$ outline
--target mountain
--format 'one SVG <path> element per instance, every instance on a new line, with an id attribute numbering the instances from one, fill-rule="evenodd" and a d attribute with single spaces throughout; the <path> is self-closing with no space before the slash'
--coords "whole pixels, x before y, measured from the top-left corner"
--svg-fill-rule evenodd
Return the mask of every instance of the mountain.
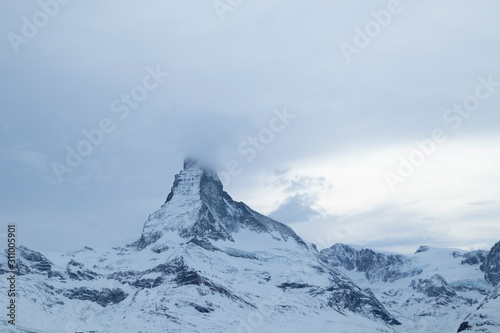
<path id="1" fill-rule="evenodd" d="M 493 289 L 499 273 L 499 256 L 500 242 L 489 251 L 474 251 L 470 252 L 452 249 L 441 249 L 422 246 L 412 255 L 407 256 L 403 255 L 376 251 L 356 246 L 337 244 L 320 252 L 320 258 L 333 268 L 340 270 L 363 288 L 369 288 L 387 309 L 396 316 L 401 323 L 402 332 L 449 332 L 466 331 L 499 333 L 500 329 L 500 301 L 498 297 L 498 287 Z"/>
<path id="2" fill-rule="evenodd" d="M 497 286 L 476 309 L 476 310 L 466 317 L 464 321 L 461 323 L 457 332 L 468 332 L 472 333 L 487 332 L 495 333 L 500 332 L 500 292 L 500 286 Z"/>
<path id="3" fill-rule="evenodd" d="M 134 244 L 137 249 L 141 250 L 150 245 L 156 243 L 168 242 L 172 233 L 176 234 L 184 239 L 192 239 L 235 242 L 233 236 L 241 232 L 246 231 L 262 234 L 271 235 L 273 239 L 286 242 L 289 238 L 302 247 L 308 246 L 288 227 L 262 215 L 252 210 L 243 203 L 233 201 L 231 197 L 223 190 L 223 186 L 215 172 L 202 166 L 196 160 L 188 159 L 184 163 L 184 170 L 175 177 L 174 184 L 164 205 L 149 217 L 145 224 L 141 239 Z"/>
<path id="4" fill-rule="evenodd" d="M 244 333 L 257 332 L 313 332 L 358 333 L 481 332 L 500 333 L 500 312 L 499 285 L 500 269 L 500 242 L 489 251 L 468 251 L 422 246 L 412 255 L 389 253 L 352 245 L 336 244 L 319 252 L 314 245 L 304 241 L 289 227 L 254 211 L 243 203 L 234 201 L 225 191 L 215 172 L 193 159 L 187 159 L 181 172 L 176 176 L 171 190 L 162 206 L 149 216 L 137 241 L 114 248 L 102 249 L 85 248 L 69 253 L 48 253 L 36 251 L 23 246 L 17 247 L 17 315 L 15 329 L 7 323 L 6 316 L 0 318 L 1 332 L 41 333 L 48 332 L 123 332 L 127 333 L 228 332 Z M 0 261 L 0 278 L 5 282 L 9 276 L 5 254 Z M 0 294 L 7 295 L 7 283 L 1 283 Z"/>
<path id="5" fill-rule="evenodd" d="M 146 220 L 141 237 L 134 243 L 110 249 L 94 249 L 87 247 L 79 251 L 64 253 L 43 253 L 24 247 L 18 247 L 18 313 L 16 332 L 241 332 L 394 332 L 400 323 L 381 303 L 369 288 L 361 288 L 345 275 L 322 260 L 314 245 L 306 243 L 287 226 L 255 212 L 243 203 L 234 201 L 223 189 L 222 184 L 213 171 L 194 160 L 187 159 L 183 169 L 176 177 L 171 191 L 163 205 Z M 4 260 L 0 265 L 1 280 L 6 280 L 7 268 Z M 5 295 L 7 291 L 5 284 L 0 284 L 0 293 Z M 7 330 L 11 329 L 3 317 L 1 323 Z"/>
<path id="6" fill-rule="evenodd" d="M 493 247 L 486 257 L 484 264 L 485 278 L 488 282 L 494 286 L 500 285 L 500 241 L 493 246 Z"/>
<path id="7" fill-rule="evenodd" d="M 495 287 L 481 304 L 470 314 L 464 319 L 459 328 L 458 332 L 500 332 L 500 248 L 500 241 L 493 246 L 493 247 L 486 257 L 483 269 L 485 272 L 485 280 Z"/>

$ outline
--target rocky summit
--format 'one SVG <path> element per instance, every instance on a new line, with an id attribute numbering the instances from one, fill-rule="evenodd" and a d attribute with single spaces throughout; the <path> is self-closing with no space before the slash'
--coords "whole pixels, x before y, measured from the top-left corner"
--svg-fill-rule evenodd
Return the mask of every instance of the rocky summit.
<path id="1" fill-rule="evenodd" d="M 214 171 L 193 159 L 187 159 L 181 172 L 176 176 L 171 190 L 162 206 L 149 216 L 136 242 L 109 249 L 94 249 L 89 247 L 69 253 L 45 253 L 22 247 L 18 248 L 19 314 L 15 332 L 130 332 L 134 333 L 177 332 L 370 332 L 453 332 L 481 327 L 496 332 L 498 322 L 493 313 L 499 309 L 497 300 L 498 250 L 469 252 L 458 250 L 436 249 L 428 247 L 412 256 L 385 253 L 340 243 L 319 253 L 314 245 L 304 241 L 289 227 L 254 211 L 244 203 L 235 201 L 223 189 L 223 185 Z M 8 268 L 3 260 L 0 264 L 0 274 L 5 281 Z M 0 293 L 7 293 L 5 284 L 0 284 Z M 0 323 L 8 331 L 9 327 L 4 318 Z M 479 321 L 489 314 L 488 324 Z"/>

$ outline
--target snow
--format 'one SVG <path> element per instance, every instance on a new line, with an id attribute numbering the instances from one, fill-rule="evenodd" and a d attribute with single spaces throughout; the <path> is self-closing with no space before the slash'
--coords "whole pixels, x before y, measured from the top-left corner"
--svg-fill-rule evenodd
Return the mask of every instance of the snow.
<path id="1" fill-rule="evenodd" d="M 377 278 L 368 279 L 366 273 L 341 267 L 337 268 L 352 279 L 357 284 L 363 288 L 370 288 L 382 303 L 403 325 L 396 328 L 396 332 L 456 332 L 465 317 L 475 310 L 485 298 L 485 294 L 493 288 L 484 280 L 484 274 L 477 265 L 462 264 L 463 255 L 468 252 L 458 249 L 445 249 L 428 247 L 427 251 L 405 256 L 409 264 L 399 267 L 403 270 L 409 267 L 418 268 L 422 270 L 420 274 L 399 279 L 393 282 L 385 282 Z M 418 285 L 418 281 L 422 281 L 421 283 L 424 288 L 447 288 L 452 292 L 456 292 L 457 297 L 430 297 L 414 289 L 411 285 Z M 490 305 L 493 311 L 500 312 L 500 302 Z M 350 258 L 351 254 L 339 248 L 343 256 Z M 361 246 L 350 247 L 357 251 L 364 250 Z M 394 253 L 380 252 L 387 255 Z M 447 286 L 442 285 L 442 278 Z M 498 333 L 499 331 L 490 331 Z"/>

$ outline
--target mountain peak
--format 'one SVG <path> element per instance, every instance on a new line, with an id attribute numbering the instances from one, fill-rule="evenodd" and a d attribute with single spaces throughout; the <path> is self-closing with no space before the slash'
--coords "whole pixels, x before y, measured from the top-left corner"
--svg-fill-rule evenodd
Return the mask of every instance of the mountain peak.
<path id="1" fill-rule="evenodd" d="M 430 250 L 430 247 L 425 245 L 421 245 L 417 250 L 415 253 L 416 254 L 420 253 L 427 252 Z"/>
<path id="2" fill-rule="evenodd" d="M 165 205 L 173 200 L 182 205 L 183 202 L 198 203 L 205 204 L 215 198 L 222 198 L 224 196 L 223 185 L 219 178 L 214 170 L 201 163 L 196 158 L 185 158 L 183 169 L 180 173 L 176 175 L 173 185 L 164 205 Z M 195 209 L 198 205 L 188 206 L 192 209 Z"/>
<path id="3" fill-rule="evenodd" d="M 196 183 L 197 186 L 199 181 L 200 188 L 205 185 L 206 185 L 211 181 L 217 183 L 217 187 L 219 187 L 222 191 L 222 184 L 217 174 L 214 169 L 206 164 L 201 162 L 197 159 L 192 157 L 187 157 L 184 161 L 183 166 L 183 170 L 176 176 L 176 180 L 172 189 L 173 193 L 174 188 L 179 185 L 178 179 L 182 180 L 193 183 L 192 182 Z M 181 177 L 181 175 L 185 175 L 187 174 L 191 175 L 191 177 Z"/>
<path id="4" fill-rule="evenodd" d="M 138 248 L 144 248 L 160 240 L 163 236 L 167 236 L 166 240 L 171 239 L 176 234 L 186 240 L 197 239 L 219 241 L 235 241 L 234 237 L 239 231 L 244 229 L 259 234 L 270 234 L 273 239 L 284 241 L 291 238 L 302 246 L 307 246 L 290 228 L 256 212 L 243 203 L 234 201 L 223 189 L 223 185 L 215 171 L 193 158 L 187 158 L 184 162 L 184 168 L 175 178 L 172 188 L 164 204 L 157 211 L 150 215 L 144 226 L 141 238 L 135 243 Z"/>

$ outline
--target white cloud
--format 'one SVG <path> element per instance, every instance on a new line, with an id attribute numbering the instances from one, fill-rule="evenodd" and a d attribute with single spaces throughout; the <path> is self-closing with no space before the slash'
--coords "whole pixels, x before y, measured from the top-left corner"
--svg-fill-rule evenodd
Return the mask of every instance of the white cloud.
<path id="1" fill-rule="evenodd" d="M 32 40 L 15 55 L 6 38 L 0 45 L 2 56 L 0 86 L 0 136 L 2 186 L 7 207 L 0 214 L 0 221 L 22 220 L 26 231 L 50 222 L 55 229 L 66 230 L 65 237 L 50 232 L 43 236 L 27 231 L 23 238 L 28 244 L 41 249 L 51 242 L 65 249 L 85 246 L 84 238 L 93 238 L 92 229 L 67 226 L 68 216 L 77 216 L 79 222 L 101 218 L 101 223 L 119 223 L 120 228 L 99 239 L 101 244 L 134 237 L 148 214 L 163 202 L 184 155 L 197 155 L 217 167 L 238 156 L 237 145 L 269 124 L 273 109 L 285 107 L 298 116 L 291 124 L 230 182 L 227 192 L 266 214 L 276 210 L 290 196 L 301 195 L 317 198 L 314 202 L 298 201 L 299 207 L 320 212 L 297 230 L 311 239 L 326 233 L 333 240 L 394 247 L 427 239 L 435 245 L 457 244 L 465 247 L 488 243 L 497 230 L 494 225 L 498 202 L 474 206 L 467 203 L 496 200 L 498 192 L 498 136 L 498 132 L 500 92 L 489 98 L 431 158 L 392 195 L 384 180 L 384 172 L 397 167 L 398 156 L 412 152 L 414 140 L 428 137 L 433 128 L 444 126 L 442 116 L 445 110 L 474 92 L 478 76 L 491 74 L 500 79 L 496 33 L 500 24 L 496 16 L 500 3 L 453 0 L 434 2 L 403 1 L 405 10 L 348 65 L 339 50 L 339 42 L 352 40 L 356 28 L 371 19 L 371 11 L 388 7 L 385 0 L 367 2 L 329 1 L 308 2 L 296 0 L 246 1 L 221 22 L 210 1 L 200 3 L 170 0 L 159 2 L 91 1 L 71 2 Z M 81 129 L 89 129 L 110 113 L 110 103 L 143 79 L 145 66 L 159 66 L 170 73 L 168 80 L 146 100 L 62 185 L 49 181 L 55 177 L 46 165 L 65 158 L 65 147 L 81 140 Z M 20 32 L 23 16 L 32 15 L 37 3 L 0 2 L 0 33 Z M 37 217 L 36 222 L 22 216 L 19 211 Z"/>
<path id="2" fill-rule="evenodd" d="M 254 197 L 249 196 L 247 202 L 262 211 L 271 211 L 274 218 L 284 217 L 283 222 L 292 222 L 292 226 L 300 234 L 311 242 L 319 242 L 323 247 L 334 242 L 345 242 L 361 244 L 374 244 L 379 247 L 409 251 L 425 242 L 435 246 L 447 246 L 458 247 L 466 245 L 494 243 L 499 234 L 498 213 L 500 209 L 496 196 L 500 183 L 498 172 L 500 165 L 500 154 L 497 148 L 500 144 L 500 135 L 465 135 L 440 146 L 438 150 L 396 193 L 392 193 L 383 179 L 384 168 L 392 165 L 398 155 L 411 150 L 412 144 L 392 147 L 387 146 L 343 152 L 332 158 L 321 156 L 294 163 L 287 176 L 291 180 L 296 175 L 312 175 L 334 185 L 330 187 L 308 187 L 309 191 L 299 188 L 296 195 L 281 202 L 283 182 L 274 182 L 274 189 L 269 187 L 262 191 L 262 182 L 245 189 L 245 193 L 268 193 L 254 202 Z M 289 218 L 285 212 L 296 215 L 296 219 Z M 316 201 L 305 193 L 314 194 Z M 318 211 L 321 206 L 321 214 L 311 214 Z M 270 180 L 275 179 L 273 175 L 269 175 Z"/>

